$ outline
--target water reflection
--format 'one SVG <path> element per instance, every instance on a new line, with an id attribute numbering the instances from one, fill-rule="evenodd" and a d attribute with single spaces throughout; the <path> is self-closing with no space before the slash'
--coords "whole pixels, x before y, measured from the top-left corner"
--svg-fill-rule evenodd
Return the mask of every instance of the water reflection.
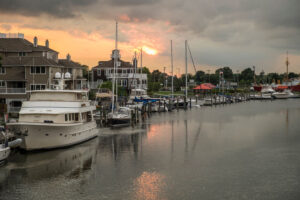
<path id="1" fill-rule="evenodd" d="M 166 186 L 165 177 L 162 175 L 156 172 L 143 172 L 139 177 L 135 179 L 134 183 L 135 191 L 135 195 L 134 199 L 149 200 L 167 199 L 163 196 L 164 190 Z"/>
<path id="2" fill-rule="evenodd" d="M 41 199 L 41 193 L 45 200 L 61 195 L 61 199 L 219 199 L 296 199 L 299 195 L 299 173 L 300 136 L 299 132 L 300 100 L 290 104 L 283 101 L 275 101 L 270 103 L 256 102 L 204 109 L 155 114 L 144 123 L 139 126 L 113 130 L 109 129 L 100 129 L 99 137 L 94 140 L 68 149 L 32 154 L 17 154 L 12 156 L 8 164 L 0 170 L 0 199 Z"/>
<path id="3" fill-rule="evenodd" d="M 0 187 L 7 190 L 15 184 L 25 183 L 30 184 L 39 181 L 43 181 L 48 179 L 54 179 L 59 176 L 64 175 L 65 178 L 70 179 L 77 179 L 92 168 L 92 165 L 95 164 L 95 160 L 97 144 L 98 140 L 91 140 L 89 142 L 66 149 L 56 150 L 43 152 L 25 153 L 17 153 L 11 156 L 7 166 L 0 169 L 1 178 L 0 179 Z M 5 177 L 1 176 L 5 173 Z"/>

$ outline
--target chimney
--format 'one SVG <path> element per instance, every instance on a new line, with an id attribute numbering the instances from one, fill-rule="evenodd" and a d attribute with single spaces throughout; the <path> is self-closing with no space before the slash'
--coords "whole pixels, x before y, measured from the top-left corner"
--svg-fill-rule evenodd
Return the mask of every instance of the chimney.
<path id="1" fill-rule="evenodd" d="M 71 57 L 69 53 L 68 53 L 66 57 L 66 58 L 69 62 L 71 59 Z"/>
<path id="2" fill-rule="evenodd" d="M 36 36 L 34 38 L 34 47 L 37 47 L 38 44 L 38 40 Z"/>
<path id="3" fill-rule="evenodd" d="M 45 45 L 48 49 L 49 47 L 49 42 L 48 38 L 45 42 Z"/>

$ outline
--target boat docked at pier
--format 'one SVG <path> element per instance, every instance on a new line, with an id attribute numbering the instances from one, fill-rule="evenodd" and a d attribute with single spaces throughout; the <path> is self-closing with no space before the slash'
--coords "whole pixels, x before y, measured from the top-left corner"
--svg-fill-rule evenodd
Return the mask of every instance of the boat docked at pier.
<path id="1" fill-rule="evenodd" d="M 25 150 L 35 150 L 59 148 L 74 145 L 91 139 L 97 136 L 97 126 L 92 113 L 97 109 L 88 99 L 88 90 L 64 90 L 64 81 L 59 72 L 55 76 L 60 79 L 57 80 L 57 84 L 53 90 L 47 89 L 48 90 L 32 91 L 30 93 L 30 97 L 28 101 L 24 101 L 19 114 L 19 120 L 16 122 L 7 123 L 8 128 L 15 133 L 15 134 L 23 139 L 22 143 L 19 147 Z"/>

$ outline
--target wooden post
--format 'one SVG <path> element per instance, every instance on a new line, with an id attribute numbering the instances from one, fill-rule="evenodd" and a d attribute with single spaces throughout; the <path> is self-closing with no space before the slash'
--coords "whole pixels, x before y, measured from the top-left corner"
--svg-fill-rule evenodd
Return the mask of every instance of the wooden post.
<path id="1" fill-rule="evenodd" d="M 158 111 L 160 114 L 160 108 L 161 102 L 159 98 L 159 102 Z"/>
<path id="2" fill-rule="evenodd" d="M 190 110 L 192 106 L 191 96 L 190 99 Z"/>

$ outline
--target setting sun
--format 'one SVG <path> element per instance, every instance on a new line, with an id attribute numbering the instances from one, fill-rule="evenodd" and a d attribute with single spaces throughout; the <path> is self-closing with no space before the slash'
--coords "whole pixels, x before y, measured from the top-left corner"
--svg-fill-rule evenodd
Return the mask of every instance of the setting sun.
<path id="1" fill-rule="evenodd" d="M 146 46 L 143 46 L 143 51 L 149 55 L 156 55 L 157 54 L 157 50 L 154 49 Z"/>

